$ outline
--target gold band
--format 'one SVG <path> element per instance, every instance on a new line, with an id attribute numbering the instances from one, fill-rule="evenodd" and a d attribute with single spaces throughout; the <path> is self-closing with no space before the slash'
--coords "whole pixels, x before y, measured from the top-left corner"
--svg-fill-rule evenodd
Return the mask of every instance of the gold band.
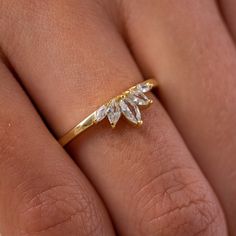
<path id="1" fill-rule="evenodd" d="M 153 79 L 149 79 L 132 87 L 118 96 L 112 99 L 90 115 L 78 124 L 59 139 L 59 142 L 63 147 L 71 141 L 81 133 L 91 126 L 100 122 L 101 122 L 106 116 L 114 129 L 122 113 L 126 118 L 127 120 L 134 124 L 138 126 L 142 125 L 141 114 L 138 106 L 149 106 L 153 102 L 143 93 L 149 92 L 153 88 L 157 86 L 157 81 Z"/>

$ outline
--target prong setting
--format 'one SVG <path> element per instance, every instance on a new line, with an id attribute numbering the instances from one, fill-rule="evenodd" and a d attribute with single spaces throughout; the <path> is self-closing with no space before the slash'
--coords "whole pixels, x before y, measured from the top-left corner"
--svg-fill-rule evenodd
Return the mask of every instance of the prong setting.
<path id="1" fill-rule="evenodd" d="M 122 94 L 116 97 L 111 100 L 106 104 L 100 107 L 95 113 L 95 123 L 97 123 L 101 121 L 106 117 L 107 117 L 109 121 L 112 128 L 115 128 L 117 123 L 122 115 L 129 121 L 138 127 L 140 127 L 143 123 L 142 119 L 141 118 L 141 113 L 139 107 L 140 106 L 142 106 L 147 107 L 153 103 L 153 100 L 150 99 L 144 94 L 150 91 L 154 86 L 153 84 L 148 81 L 139 84 L 122 93 Z"/>

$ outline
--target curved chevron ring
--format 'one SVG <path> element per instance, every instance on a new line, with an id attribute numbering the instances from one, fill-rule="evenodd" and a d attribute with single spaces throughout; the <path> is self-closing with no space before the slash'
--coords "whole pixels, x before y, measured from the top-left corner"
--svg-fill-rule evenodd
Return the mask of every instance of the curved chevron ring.
<path id="1" fill-rule="evenodd" d="M 99 123 L 107 117 L 113 129 L 114 128 L 122 115 L 131 123 L 137 126 L 141 126 L 143 122 L 141 117 L 141 113 L 139 107 L 146 107 L 152 104 L 152 100 L 148 98 L 145 94 L 158 85 L 155 79 L 149 79 L 132 87 L 121 94 L 110 100 L 110 101 L 103 105 L 73 128 L 69 131 L 63 136 L 59 139 L 59 143 L 64 146 L 74 139 L 77 136 L 88 128 L 95 124 Z"/>

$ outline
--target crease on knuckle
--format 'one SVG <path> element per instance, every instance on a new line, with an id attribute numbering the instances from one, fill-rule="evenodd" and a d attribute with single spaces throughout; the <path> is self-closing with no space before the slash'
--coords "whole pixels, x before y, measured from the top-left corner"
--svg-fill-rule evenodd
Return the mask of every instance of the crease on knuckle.
<path id="1" fill-rule="evenodd" d="M 167 233 L 169 235 L 193 235 L 191 236 L 200 235 L 205 235 L 206 232 L 209 236 L 209 228 L 214 224 L 217 217 L 214 213 L 214 216 L 209 209 L 209 203 L 199 199 L 198 201 L 197 199 L 193 201 L 189 201 L 186 205 L 177 206 L 174 208 L 163 213 L 163 214 L 155 216 L 147 222 L 150 227 L 156 228 L 157 224 L 162 224 L 160 228 L 158 227 L 159 231 Z M 174 222 L 179 221 L 177 224 Z M 162 221 L 166 221 L 162 223 Z"/>
<path id="2" fill-rule="evenodd" d="M 58 232 L 68 230 L 68 232 L 80 233 L 83 235 L 92 235 L 102 231 L 101 226 L 101 218 L 92 201 L 84 191 L 78 190 L 77 185 L 54 185 L 34 195 L 31 199 L 26 201 L 23 208 L 20 212 L 19 219 L 20 217 L 20 230 L 24 236 L 47 233 L 50 235 L 54 232 Z"/>
<path id="3" fill-rule="evenodd" d="M 192 171 L 192 168 L 183 168 L 175 167 L 160 174 L 151 179 L 145 186 L 141 187 L 135 196 L 137 200 L 136 210 L 138 209 L 139 213 L 137 224 L 142 235 L 155 235 L 159 233 L 161 235 L 186 235 L 190 236 L 201 235 L 212 235 L 211 233 L 216 232 L 214 235 L 218 235 L 217 226 L 220 210 L 215 201 L 208 193 L 206 184 L 201 180 L 190 176 L 190 178 L 186 180 L 180 178 L 183 176 Z M 155 185 L 159 186 L 157 191 Z"/>

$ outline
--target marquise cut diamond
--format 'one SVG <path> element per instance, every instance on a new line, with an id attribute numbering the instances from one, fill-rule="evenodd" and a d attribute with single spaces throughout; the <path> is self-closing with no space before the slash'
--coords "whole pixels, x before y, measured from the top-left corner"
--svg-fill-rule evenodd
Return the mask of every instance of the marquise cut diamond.
<path id="1" fill-rule="evenodd" d="M 102 106 L 97 110 L 95 115 L 96 117 L 96 122 L 100 122 L 101 121 L 106 117 L 107 113 L 107 107 L 108 106 L 104 105 Z"/>
<path id="2" fill-rule="evenodd" d="M 113 99 L 108 106 L 107 111 L 107 116 L 110 123 L 112 127 L 115 127 L 121 115 L 121 110 L 117 100 L 115 99 Z"/>
<path id="3" fill-rule="evenodd" d="M 136 104 L 140 106 L 144 106 L 149 105 L 150 101 L 147 96 L 144 95 L 144 93 L 138 90 L 133 90 L 135 91 L 132 91 L 128 97 Z"/>
<path id="4" fill-rule="evenodd" d="M 137 89 L 144 93 L 149 92 L 152 88 L 152 86 L 148 83 L 144 83 L 137 85 Z"/>
<path id="5" fill-rule="evenodd" d="M 121 99 L 119 105 L 120 103 L 121 110 L 124 116 L 130 121 L 135 124 L 139 124 L 137 123 L 141 122 L 141 114 L 139 109 L 137 105 L 131 100 L 127 98 L 125 99 Z"/>

